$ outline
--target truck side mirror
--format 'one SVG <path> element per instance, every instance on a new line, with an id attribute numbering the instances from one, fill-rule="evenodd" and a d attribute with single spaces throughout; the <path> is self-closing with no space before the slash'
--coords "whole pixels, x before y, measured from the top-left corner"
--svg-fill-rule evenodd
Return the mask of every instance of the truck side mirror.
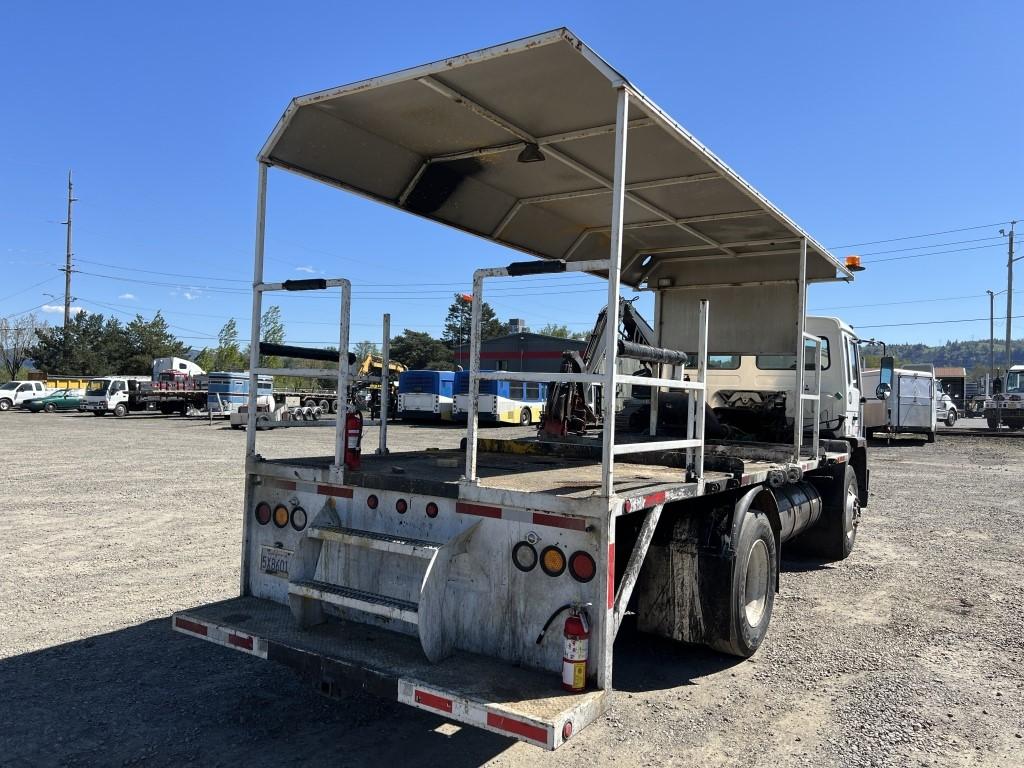
<path id="1" fill-rule="evenodd" d="M 879 383 L 876 389 L 876 398 L 880 400 L 888 399 L 891 394 L 894 378 L 894 358 L 891 356 L 883 356 L 880 361 Z"/>

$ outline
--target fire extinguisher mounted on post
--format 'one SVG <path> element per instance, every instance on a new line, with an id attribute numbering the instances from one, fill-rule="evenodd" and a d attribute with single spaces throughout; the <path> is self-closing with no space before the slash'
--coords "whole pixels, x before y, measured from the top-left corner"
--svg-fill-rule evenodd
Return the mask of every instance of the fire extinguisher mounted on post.
<path id="1" fill-rule="evenodd" d="M 345 419 L 345 443 L 344 464 L 347 469 L 358 470 L 360 466 L 361 442 L 363 431 L 363 417 L 360 411 L 354 409 L 347 411 Z"/>
<path id="2" fill-rule="evenodd" d="M 563 629 L 562 687 L 569 692 L 582 692 L 586 687 L 590 630 L 590 621 L 586 610 L 592 603 L 574 603 L 566 604 L 555 610 L 545 623 L 536 641 L 538 645 L 542 643 L 544 636 L 554 619 L 564 611 L 569 611 Z"/>

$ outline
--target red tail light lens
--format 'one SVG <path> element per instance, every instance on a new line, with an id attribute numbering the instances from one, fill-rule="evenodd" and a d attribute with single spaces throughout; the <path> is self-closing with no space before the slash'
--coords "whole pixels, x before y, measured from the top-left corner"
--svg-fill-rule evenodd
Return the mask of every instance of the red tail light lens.
<path id="1" fill-rule="evenodd" d="M 396 502 L 396 511 L 400 514 L 405 514 L 408 509 L 408 502 L 404 499 L 398 499 Z"/>
<path id="2" fill-rule="evenodd" d="M 580 582 L 585 583 L 591 581 L 596 574 L 596 565 L 592 556 L 585 552 L 581 551 L 574 552 L 569 560 L 569 570 L 574 579 Z"/>
<path id="3" fill-rule="evenodd" d="M 432 518 L 436 518 L 439 512 L 438 505 L 433 502 L 429 502 L 426 506 L 426 513 L 428 517 Z"/>
<path id="4" fill-rule="evenodd" d="M 255 517 L 258 523 L 262 525 L 266 525 L 270 522 L 272 514 L 270 505 L 266 502 L 260 502 L 255 509 Z"/>
<path id="5" fill-rule="evenodd" d="M 374 510 L 377 509 L 379 503 L 378 496 L 371 494 L 367 499 L 367 505 L 369 508 Z"/>

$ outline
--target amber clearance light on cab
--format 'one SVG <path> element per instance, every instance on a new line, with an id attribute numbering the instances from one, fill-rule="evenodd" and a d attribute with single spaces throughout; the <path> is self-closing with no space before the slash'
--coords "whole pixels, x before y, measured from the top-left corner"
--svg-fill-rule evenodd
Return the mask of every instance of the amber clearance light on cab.
<path id="1" fill-rule="evenodd" d="M 288 525 L 290 516 L 288 508 L 284 504 L 279 504 L 274 508 L 273 515 L 273 520 L 275 525 L 279 528 L 283 528 Z"/>

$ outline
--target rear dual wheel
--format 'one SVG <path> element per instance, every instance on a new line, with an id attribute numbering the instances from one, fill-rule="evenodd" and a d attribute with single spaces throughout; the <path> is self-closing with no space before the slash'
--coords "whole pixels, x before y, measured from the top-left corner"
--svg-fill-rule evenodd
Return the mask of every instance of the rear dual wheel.
<path id="1" fill-rule="evenodd" d="M 767 633 L 773 611 L 778 569 L 777 551 L 774 534 L 767 516 L 757 510 L 751 510 L 744 516 L 734 551 L 731 582 L 722 584 L 719 588 L 729 589 L 727 622 L 717 627 L 718 635 L 706 638 L 706 644 L 722 653 L 745 658 L 750 656 L 757 650 Z"/>

